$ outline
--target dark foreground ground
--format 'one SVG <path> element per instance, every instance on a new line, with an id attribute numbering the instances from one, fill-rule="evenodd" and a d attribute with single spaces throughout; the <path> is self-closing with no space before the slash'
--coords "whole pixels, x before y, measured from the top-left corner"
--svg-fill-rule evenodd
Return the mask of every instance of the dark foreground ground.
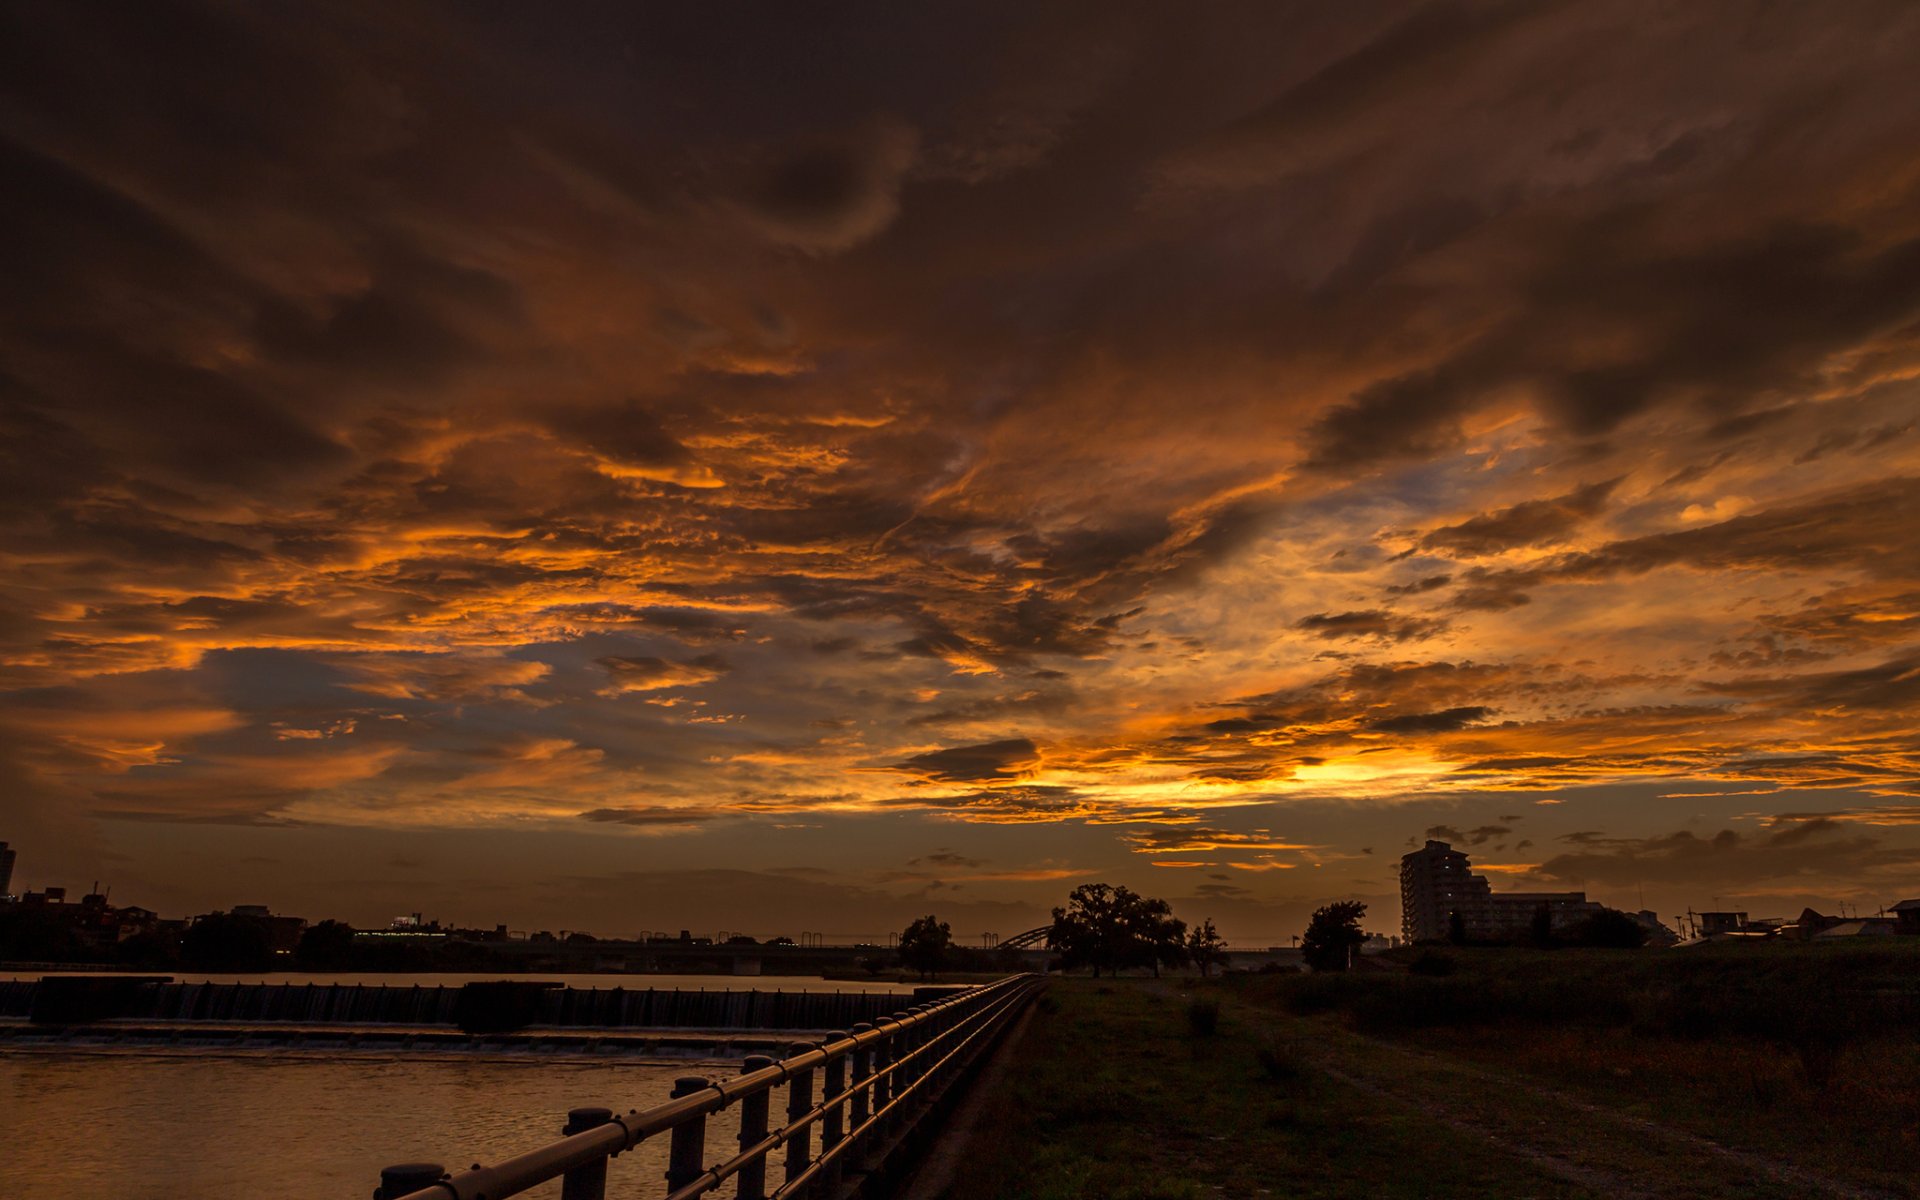
<path id="1" fill-rule="evenodd" d="M 1339 977 L 1056 981 L 1029 1023 L 946 1200 L 1248 1197 L 1920 1197 L 1920 944 L 1876 947 L 1741 947 L 1687 952 L 1451 951 L 1411 972 L 1411 953 L 1381 972 Z"/>

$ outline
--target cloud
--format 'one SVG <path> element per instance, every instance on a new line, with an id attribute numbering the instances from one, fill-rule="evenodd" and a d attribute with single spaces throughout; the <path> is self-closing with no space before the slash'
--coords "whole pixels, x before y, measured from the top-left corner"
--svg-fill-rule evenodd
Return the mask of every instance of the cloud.
<path id="1" fill-rule="evenodd" d="M 671 829 L 694 828 L 720 818 L 739 815 L 724 809 L 693 806 L 625 806 L 614 808 L 602 808 L 583 811 L 577 815 L 582 820 L 598 824 L 609 824 L 629 827 Z"/>
<path id="2" fill-rule="evenodd" d="M 513 870 L 479 882 L 533 912 L 560 902 L 520 880 L 645 831 L 727 825 L 726 866 L 763 852 L 772 824 L 822 824 L 822 862 L 909 861 L 957 821 L 995 863 L 1095 862 L 1145 829 L 1193 844 L 1257 819 L 1319 845 L 1390 844 L 1438 820 L 1481 834 L 1497 792 L 1566 802 L 1626 839 L 1667 837 L 1672 804 L 1749 792 L 1796 812 L 1895 814 L 1915 794 L 1913 645 L 1920 622 L 1912 379 L 1920 359 L 1913 24 L 1896 5 L 1752 13 L 1713 1 L 1635 14 L 1558 2 L 1188 14 L 1146 6 L 702 14 L 633 9 L 579 22 L 516 10 L 331 9 L 299 25 L 247 5 L 103 13 L 45 4 L 12 18 L 0 211 L 15 244 L 0 328 L 0 741 L 35 838 L 127 854 L 127 871 L 195 896 L 221 838 L 298 832 L 277 849 L 315 905 L 348 894 L 346 829 L 381 840 L 422 829 L 517 833 Z M 1134 857 L 1281 866 L 1309 855 L 1213 838 L 1223 849 Z M 1778 855 L 1903 831 L 1835 815 Z M 849 912 L 863 894 L 776 890 L 751 872 L 755 895 Z M 1361 867 L 1322 852 L 1323 892 L 1372 894 Z M 114 839 L 104 813 L 175 823 L 167 839 Z M 1218 907 L 1253 922 L 1281 911 L 1258 885 Z M 692 868 L 719 843 L 679 837 Z M 619 894 L 610 868 L 579 895 Z"/>
<path id="3" fill-rule="evenodd" d="M 1622 479 L 1618 477 L 1579 488 L 1552 499 L 1531 500 L 1428 532 L 1420 539 L 1419 548 L 1467 558 L 1496 554 L 1512 548 L 1562 540 L 1582 523 L 1599 513 Z"/>
<path id="4" fill-rule="evenodd" d="M 920 856 L 909 860 L 908 866 L 922 866 L 976 868 L 986 865 L 986 860 L 974 858 L 943 850 Z"/>
<path id="5" fill-rule="evenodd" d="M 672 661 L 653 656 L 608 656 L 595 661 L 607 671 L 612 683 L 606 694 L 619 694 L 704 685 L 720 678 L 730 670 L 725 660 L 716 655 L 702 655 L 690 660 Z"/>
<path id="6" fill-rule="evenodd" d="M 1312 850 L 1317 847 L 1287 840 L 1266 831 L 1239 831 L 1203 826 L 1177 826 L 1128 830 L 1120 836 L 1139 853 L 1152 854 L 1205 852 L 1220 850 L 1288 851 Z"/>
<path id="7" fill-rule="evenodd" d="M 1816 817 L 1788 824 L 1762 835 L 1745 835 L 1726 829 L 1705 838 L 1688 830 L 1646 838 L 1587 838 L 1580 851 L 1552 856 L 1530 873 L 1537 878 L 1563 884 L 1596 884 L 1615 888 L 1654 883 L 1718 888 L 1729 891 L 1821 887 L 1831 878 L 1848 879 L 1858 885 L 1907 879 L 1920 863 L 1920 848 L 1888 845 L 1882 838 L 1847 834 L 1839 822 Z"/>
<path id="8" fill-rule="evenodd" d="M 1012 738 L 998 741 L 923 752 L 891 765 L 891 769 L 907 774 L 927 783 L 1001 782 L 1017 779 L 1037 763 L 1040 751 L 1032 740 L 1025 738 Z"/>
<path id="9" fill-rule="evenodd" d="M 914 158 L 918 139 L 911 129 L 895 121 L 877 121 L 858 131 L 791 150 L 751 168 L 736 203 L 750 225 L 771 239 L 813 252 L 839 252 L 879 234 L 898 214 L 900 185 Z"/>
<path id="10" fill-rule="evenodd" d="M 1461 706 L 1435 712 L 1402 714 L 1368 721 L 1368 727 L 1377 731 L 1391 733 L 1423 733 L 1456 731 L 1482 721 L 1493 712 L 1486 706 Z"/>
<path id="11" fill-rule="evenodd" d="M 1385 610 L 1372 609 L 1330 613 L 1325 612 L 1309 615 L 1296 622 L 1295 627 L 1324 639 L 1370 638 L 1394 642 L 1425 639 L 1444 631 L 1447 624 L 1444 620 L 1399 616 Z"/>

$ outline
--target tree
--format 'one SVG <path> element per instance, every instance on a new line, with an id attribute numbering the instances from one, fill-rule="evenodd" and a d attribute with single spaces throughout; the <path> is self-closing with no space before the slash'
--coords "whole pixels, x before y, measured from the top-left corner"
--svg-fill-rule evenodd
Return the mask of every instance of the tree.
<path id="1" fill-rule="evenodd" d="M 1177 969 L 1187 963 L 1186 924 L 1173 916 L 1170 906 L 1165 900 L 1141 897 L 1128 915 L 1134 933 L 1137 948 L 1135 954 L 1152 968 L 1155 978 L 1159 978 L 1162 967 Z"/>
<path id="2" fill-rule="evenodd" d="M 1462 946 L 1466 944 L 1468 936 L 1464 918 L 1460 912 L 1456 910 L 1449 913 L 1447 942 L 1455 946 Z"/>
<path id="3" fill-rule="evenodd" d="M 1200 925 L 1193 928 L 1187 939 L 1187 952 L 1189 960 L 1199 969 L 1204 978 L 1208 975 L 1213 964 L 1225 964 L 1227 945 L 1217 932 L 1211 918 L 1207 918 Z"/>
<path id="4" fill-rule="evenodd" d="M 337 920 L 328 919 L 320 921 L 304 930 L 295 951 L 296 960 L 301 967 L 310 970 L 340 970 L 348 967 L 354 957 L 354 931 L 349 925 Z"/>
<path id="5" fill-rule="evenodd" d="M 183 935 L 181 949 L 183 963 L 193 969 L 209 971 L 240 971 L 265 969 L 272 966 L 273 958 L 269 934 L 265 926 L 254 918 L 225 913 L 216 913 L 199 918 Z"/>
<path id="6" fill-rule="evenodd" d="M 1368 908 L 1364 902 L 1344 901 L 1324 906 L 1315 911 L 1302 938 L 1301 949 L 1303 959 L 1314 971 L 1345 971 L 1351 966 L 1353 955 L 1366 938 L 1358 923 Z"/>
<path id="7" fill-rule="evenodd" d="M 1577 945 L 1606 948 L 1636 949 L 1645 945 L 1649 937 L 1649 930 L 1631 915 L 1616 909 L 1603 908 L 1589 916 L 1570 931 L 1571 938 Z"/>
<path id="8" fill-rule="evenodd" d="M 912 922 L 900 935 L 898 949 L 901 961 L 927 978 L 934 977 L 947 958 L 951 942 L 950 926 L 930 914 Z"/>
<path id="9" fill-rule="evenodd" d="M 1167 901 L 1140 896 L 1127 887 L 1096 883 L 1075 888 L 1066 906 L 1054 908 L 1048 944 L 1060 954 L 1066 967 L 1091 966 L 1096 977 L 1126 968 L 1152 968 L 1157 976 L 1162 966 L 1179 966 L 1186 958 L 1185 924 L 1173 916 Z"/>
<path id="10" fill-rule="evenodd" d="M 156 970 L 174 966 L 178 962 L 179 950 L 177 939 L 154 931 L 142 931 L 118 942 L 113 949 L 113 958 L 116 963 L 146 970 Z"/>
<path id="11" fill-rule="evenodd" d="M 1537 948 L 1550 949 L 1556 944 L 1556 939 L 1551 910 L 1548 904 L 1542 902 L 1536 908 L 1530 920 L 1529 935 L 1529 943 Z"/>

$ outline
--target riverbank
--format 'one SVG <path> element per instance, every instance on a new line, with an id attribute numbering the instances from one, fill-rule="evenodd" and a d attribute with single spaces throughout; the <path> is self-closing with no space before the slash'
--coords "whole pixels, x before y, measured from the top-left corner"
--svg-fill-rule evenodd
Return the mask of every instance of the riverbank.
<path id="1" fill-rule="evenodd" d="M 1032 1020 L 991 1121 L 995 1154 L 974 1157 L 944 1194 L 946 1200 L 1023 1196 L 1046 1200 L 1192 1200 L 1214 1196 L 1363 1197 L 1747 1198 L 1879 1200 L 1917 1195 L 1911 1173 L 1915 1127 L 1899 1123 L 1915 1102 L 1898 1094 L 1916 1061 L 1912 1031 L 1842 1054 L 1837 1075 L 1795 1100 L 1780 1082 L 1801 1070 L 1790 1051 L 1738 1049 L 1746 1035 L 1708 1033 L 1683 1054 L 1676 1043 L 1645 1042 L 1630 1059 L 1589 1057 L 1574 1071 L 1547 1031 L 1494 1020 L 1475 1029 L 1358 1029 L 1353 1005 L 1301 999 L 1329 985 L 1313 978 L 1237 976 L 1227 980 L 1056 979 Z M 1672 956 L 1603 962 L 1565 952 L 1558 960 L 1457 958 L 1449 987 L 1472 990 L 1471 981 L 1567 972 L 1573 987 L 1671 964 L 1681 972 L 1703 970 Z M 1433 978 L 1412 975 L 1402 968 L 1331 985 L 1358 995 L 1422 988 Z M 1817 1114 L 1823 1093 L 1834 1106 L 1785 1139 L 1752 1120 L 1757 1106 L 1773 1106 L 1784 1125 L 1803 1101 Z M 1844 1129 L 1869 1090 L 1894 1111 Z M 1558 1037 L 1601 1036 L 1574 1018 Z M 1750 959 L 1724 970 L 1762 972 L 1766 964 Z"/>

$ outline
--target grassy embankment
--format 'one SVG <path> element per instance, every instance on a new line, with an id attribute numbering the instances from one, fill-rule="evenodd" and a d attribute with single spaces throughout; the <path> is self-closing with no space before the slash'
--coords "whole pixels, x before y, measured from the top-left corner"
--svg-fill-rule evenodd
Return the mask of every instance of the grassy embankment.
<path id="1" fill-rule="evenodd" d="M 1382 1198 L 1435 1196 L 1586 1197 L 1595 1193 L 1563 1185 L 1527 1163 L 1510 1159 L 1450 1130 L 1435 1128 L 1396 1106 L 1342 1086 L 1307 1063 L 1287 1031 L 1274 1031 L 1264 1015 L 1197 981 L 1063 979 L 1052 983 L 1017 1048 L 1018 1057 L 950 1200 L 1027 1197 L 1037 1200 L 1196 1200 L 1217 1195 Z M 1222 1000 L 1214 1033 L 1195 1032 L 1187 990 L 1206 996 L 1197 1013 Z"/>
<path id="2" fill-rule="evenodd" d="M 1407 953 L 1402 961 L 1452 969 L 1450 974 L 1391 973 L 1237 980 L 1234 986 L 1248 1001 L 1499 1070 L 1519 1072 L 1620 1111 L 1872 1186 L 1912 1188 L 1920 1155 L 1920 942 L 1892 939 L 1866 944 L 1717 946 L 1665 952 L 1483 950 Z"/>
<path id="3" fill-rule="evenodd" d="M 1920 1037 L 1920 945 L 1741 947 L 1687 952 L 1445 951 L 1450 974 L 1413 974 L 1404 955 L 1391 971 L 1343 976 L 1057 982 L 1020 1045 L 1018 1065 L 996 1107 L 990 1138 L 951 1195 L 956 1200 L 991 1197 L 1434 1196 L 1854 1197 L 1920 1195 Z"/>

